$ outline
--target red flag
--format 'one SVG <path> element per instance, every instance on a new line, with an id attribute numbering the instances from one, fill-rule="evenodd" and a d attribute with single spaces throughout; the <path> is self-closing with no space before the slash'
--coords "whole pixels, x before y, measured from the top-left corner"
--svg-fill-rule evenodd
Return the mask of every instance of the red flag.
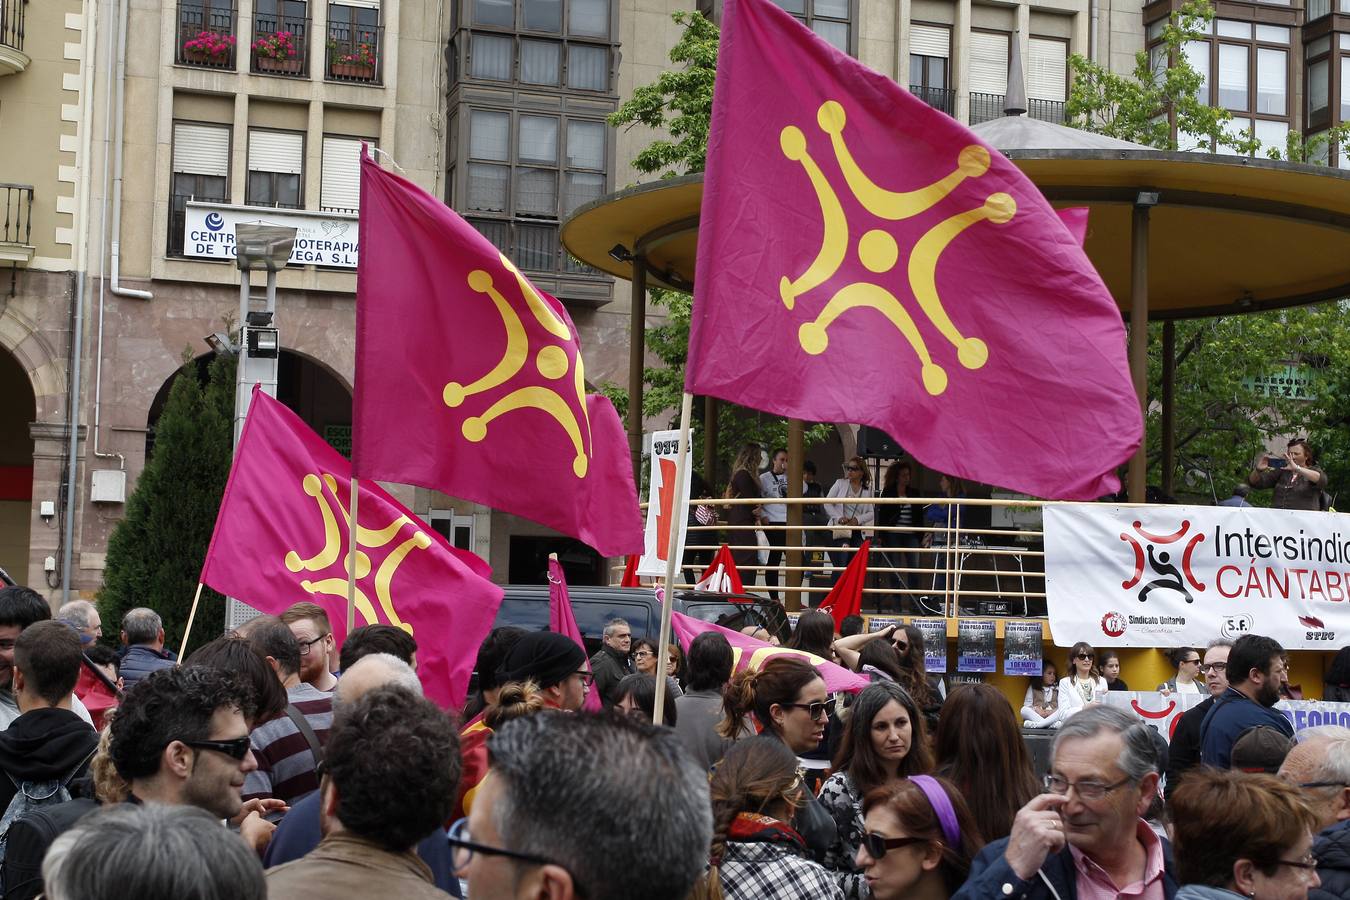
<path id="1" fill-rule="evenodd" d="M 1077 241 L 1082 219 L 1070 216 L 1067 224 L 1015 165 L 960 124 L 824 41 L 768 0 L 726 0 L 699 229 L 698 267 L 688 355 L 686 390 L 799 419 L 870 424 L 893 436 L 923 464 L 955 475 L 1047 498 L 1090 499 L 1118 489 L 1115 468 L 1132 455 L 1142 439 L 1142 410 L 1129 378 L 1121 313 Z"/>
<path id="2" fill-rule="evenodd" d="M 581 633 L 576 623 L 570 602 L 570 597 L 562 567 L 555 556 L 549 556 L 548 573 L 550 604 L 550 630 L 571 638 L 588 658 L 585 663 L 585 671 L 591 671 L 588 653 Z M 586 692 L 584 707 L 585 711 L 598 712 L 603 708 L 598 691 L 592 688 Z"/>
<path id="3" fill-rule="evenodd" d="M 694 590 L 719 591 L 739 594 L 744 593 L 743 584 L 729 547 L 724 542 L 716 553 L 711 563 L 701 577 Z"/>
<path id="4" fill-rule="evenodd" d="M 629 554 L 626 558 L 625 568 L 622 577 L 620 587 L 640 587 L 640 581 L 637 572 L 637 568 L 639 557 L 637 554 Z"/>
<path id="5" fill-rule="evenodd" d="M 266 613 L 278 614 L 299 600 L 315 602 L 326 610 L 339 644 L 346 635 L 351 468 L 347 460 L 310 430 L 294 413 L 256 387 L 199 580 Z M 418 642 L 418 672 L 427 696 L 448 709 L 462 707 L 479 646 L 491 626 L 504 591 L 489 581 L 490 569 L 480 558 L 455 548 L 372 481 L 360 482 L 356 566 L 356 625 L 387 623 L 409 632 Z"/>
<path id="6" fill-rule="evenodd" d="M 644 540 L 627 440 L 615 410 L 606 398 L 587 394 L 577 330 L 562 303 L 535 288 L 503 254 L 462 218 L 413 184 L 382 169 L 363 154 L 354 405 L 353 468 L 358 475 L 424 486 L 521 516 L 583 540 L 606 557 L 642 551 Z"/>
<path id="7" fill-rule="evenodd" d="M 870 539 L 863 541 L 837 582 L 818 607 L 822 611 L 829 611 L 834 618 L 837 632 L 842 628 L 843 619 L 850 615 L 860 615 L 870 549 Z"/>

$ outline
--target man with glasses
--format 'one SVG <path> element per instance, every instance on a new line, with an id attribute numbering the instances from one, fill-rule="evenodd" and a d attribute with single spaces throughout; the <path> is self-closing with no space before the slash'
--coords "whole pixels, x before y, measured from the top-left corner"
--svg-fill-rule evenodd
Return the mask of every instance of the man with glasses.
<path id="1" fill-rule="evenodd" d="M 1299 786 L 1318 821 L 1311 852 L 1316 859 L 1321 886 L 1309 891 L 1310 900 L 1329 900 L 1333 897 L 1350 899 L 1350 728 L 1327 725 L 1305 729 L 1297 734 L 1298 742 L 1286 757 L 1279 771 L 1281 777 Z"/>
<path id="2" fill-rule="evenodd" d="M 337 680 L 331 670 L 336 654 L 336 648 L 328 615 L 318 604 L 304 601 L 292 605 L 280 615 L 281 621 L 288 626 L 296 639 L 300 650 L 300 680 L 321 692 L 331 693 L 336 686 Z"/>
<path id="3" fill-rule="evenodd" d="M 1051 769 L 1044 782 L 1046 790 L 1017 812 L 1010 837 L 988 844 L 973 862 L 969 879 L 955 896 L 956 900 L 1107 900 L 1172 900 L 1178 888 L 1168 844 L 1141 818 L 1158 793 L 1157 750 L 1150 727 L 1116 707 L 1098 706 L 1083 710 L 1064 722 L 1053 743 Z"/>
<path id="4" fill-rule="evenodd" d="M 1178 719 L 1170 741 L 1164 793 L 1169 800 L 1184 774 L 1200 763 L 1201 742 L 1200 737 L 1201 725 L 1218 697 L 1228 689 L 1227 660 L 1234 641 L 1224 638 L 1210 640 L 1204 652 L 1199 671 L 1205 681 L 1207 696 L 1199 704 L 1184 712 Z"/>
<path id="5" fill-rule="evenodd" d="M 402 900 L 433 900 L 447 896 L 434 885 L 432 871 L 414 851 L 421 840 L 436 831 L 451 813 L 459 774 L 458 741 L 453 723 L 437 706 L 405 687 L 381 687 L 340 708 L 328 743 L 320 797 L 323 839 L 307 856 L 267 871 L 268 896 L 273 900 L 285 900 L 387 897 Z"/>
<path id="6" fill-rule="evenodd" d="M 707 864 L 713 826 L 707 774 L 690 757 L 673 731 L 624 717 L 575 716 L 546 711 L 507 722 L 489 743 L 491 768 L 469 816 L 451 826 L 450 841 L 461 876 L 468 879 L 468 896 L 476 900 L 531 898 L 610 900 L 640 896 L 645 900 L 684 900 Z"/>
<path id="7" fill-rule="evenodd" d="M 619 617 L 607 621 L 602 634 L 602 646 L 590 660 L 590 669 L 594 676 L 595 687 L 605 707 L 612 707 L 619 698 L 615 694 L 618 684 L 625 676 L 634 672 L 633 662 L 630 657 L 632 634 L 630 624 Z"/>
<path id="8" fill-rule="evenodd" d="M 257 769 L 249 773 L 244 799 L 276 798 L 289 803 L 319 788 L 319 777 L 317 771 L 332 722 L 332 694 L 322 692 L 300 679 L 301 654 L 299 644 L 290 628 L 276 617 L 264 616 L 254 620 L 246 638 L 265 658 L 286 690 L 288 701 L 284 714 L 255 728 L 251 736 L 253 751 L 258 761 Z"/>
<path id="9" fill-rule="evenodd" d="M 1258 725 L 1269 725 L 1291 739 L 1295 733 L 1288 718 L 1272 708 L 1280 700 L 1280 686 L 1287 677 L 1284 648 L 1272 638 L 1248 634 L 1237 639 L 1229 654 L 1226 673 L 1229 685 L 1218 697 L 1201 724 L 1201 763 L 1221 768 L 1230 768 L 1233 743 L 1247 730 Z"/>

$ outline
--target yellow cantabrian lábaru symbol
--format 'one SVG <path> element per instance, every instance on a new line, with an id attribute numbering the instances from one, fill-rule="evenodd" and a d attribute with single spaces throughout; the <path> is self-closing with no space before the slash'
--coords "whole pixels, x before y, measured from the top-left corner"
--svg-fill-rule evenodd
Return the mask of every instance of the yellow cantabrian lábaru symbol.
<path id="1" fill-rule="evenodd" d="M 371 576 L 372 562 L 367 550 L 377 550 L 393 545 L 375 569 L 373 583 L 375 597 L 388 622 L 412 635 L 413 627 L 399 618 L 394 602 L 392 583 L 399 567 L 411 552 L 428 548 L 433 541 L 408 515 L 400 515 L 379 531 L 357 525 L 355 609 L 368 624 L 381 624 L 367 592 L 365 582 Z M 290 573 L 323 572 L 340 560 L 347 577 L 327 577 L 316 580 L 302 579 L 299 585 L 311 594 L 326 594 L 346 599 L 350 575 L 347 548 L 338 525 L 338 514 L 351 528 L 347 509 L 337 500 L 336 481 L 332 475 L 326 474 L 306 474 L 301 482 L 304 492 L 315 500 L 323 526 L 324 542 L 320 550 L 308 559 L 293 550 L 287 553 L 284 562 Z M 399 543 L 393 544 L 405 527 L 413 525 L 413 532 Z"/>
<path id="2" fill-rule="evenodd" d="M 520 386 L 499 398 L 478 415 L 466 418 L 461 427 L 462 435 L 472 443 L 485 440 L 491 421 L 511 411 L 528 408 L 538 409 L 550 415 L 565 431 L 574 448 L 573 470 L 576 477 L 585 478 L 588 470 L 591 431 L 586 404 L 583 363 L 579 353 L 575 354 L 575 366 L 564 348 L 555 344 L 547 344 L 533 351 L 535 366 L 540 376 L 549 381 L 559 382 L 559 390 L 539 385 Z M 503 296 L 490 272 L 478 268 L 468 274 L 467 283 L 471 290 L 489 296 L 500 316 L 506 333 L 506 348 L 501 358 L 491 370 L 471 383 L 450 382 L 443 388 L 443 400 L 449 408 L 458 408 L 471 396 L 488 392 L 512 380 L 525 366 L 532 352 L 523 322 L 515 307 Z M 569 328 L 504 254 L 499 254 L 501 263 L 513 276 L 520 293 L 534 318 L 551 335 L 569 344 L 575 340 Z M 569 389 L 576 397 L 581 417 L 580 421 L 560 392 Z M 570 386 L 566 380 L 570 367 L 573 371 Z"/>
<path id="3" fill-rule="evenodd" d="M 991 192 L 980 206 L 952 215 L 929 229 L 912 247 L 907 263 L 908 284 L 925 317 L 956 350 L 959 362 L 967 369 L 981 369 L 990 355 L 985 341 L 962 334 L 944 308 L 936 286 L 936 267 L 943 252 L 964 230 L 986 219 L 998 225 L 1010 221 L 1016 213 L 1016 202 L 1009 194 Z M 989 171 L 989 152 L 980 145 L 968 145 L 957 154 L 953 171 L 938 181 L 909 192 L 896 192 L 880 188 L 859 168 L 844 139 L 845 110 L 837 101 L 826 101 L 818 110 L 817 125 L 828 136 L 849 190 L 868 212 L 885 221 L 901 221 L 929 210 L 967 179 L 978 178 Z M 889 289 L 871 281 L 859 281 L 838 289 L 814 319 L 799 325 L 798 343 L 808 354 L 817 355 L 828 349 L 830 324 L 852 308 L 870 308 L 884 315 L 904 337 L 920 361 L 922 381 L 929 395 L 941 395 L 948 386 L 948 373 L 935 359 L 910 313 Z M 836 190 L 808 150 L 805 136 L 797 126 L 787 126 L 780 132 L 780 147 L 786 157 L 801 164 L 817 196 L 824 226 L 821 248 L 808 268 L 795 278 L 781 277 L 779 294 L 787 310 L 794 310 L 796 299 L 831 279 L 845 261 L 850 248 L 850 224 Z M 859 263 L 876 275 L 888 274 L 900 261 L 900 249 L 893 235 L 881 229 L 861 230 L 855 249 Z"/>

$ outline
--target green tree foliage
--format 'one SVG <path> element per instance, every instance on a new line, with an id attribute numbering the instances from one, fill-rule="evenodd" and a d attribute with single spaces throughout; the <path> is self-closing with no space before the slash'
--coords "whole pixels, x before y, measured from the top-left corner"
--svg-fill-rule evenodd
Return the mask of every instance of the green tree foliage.
<path id="1" fill-rule="evenodd" d="M 181 641 L 230 467 L 232 457 L 235 360 L 218 356 L 209 366 L 207 384 L 201 385 L 196 364 L 189 357 L 175 378 L 156 429 L 154 449 L 128 502 L 125 518 L 117 524 L 109 540 L 104 583 L 97 599 L 103 621 L 113 623 L 112 635 L 126 610 L 142 606 L 154 609 L 163 617 L 167 646 L 175 650 Z M 199 636 L 216 634 L 224 620 L 224 597 L 205 587 L 193 629 Z"/>

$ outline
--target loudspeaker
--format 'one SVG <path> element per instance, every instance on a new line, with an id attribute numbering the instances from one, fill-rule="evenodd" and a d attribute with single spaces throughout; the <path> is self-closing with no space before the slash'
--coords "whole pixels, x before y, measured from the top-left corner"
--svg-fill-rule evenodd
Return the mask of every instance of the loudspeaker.
<path id="1" fill-rule="evenodd" d="M 857 455 L 867 458 L 897 458 L 905 456 L 905 452 L 898 442 L 881 430 L 867 426 L 860 426 L 857 442 Z"/>

